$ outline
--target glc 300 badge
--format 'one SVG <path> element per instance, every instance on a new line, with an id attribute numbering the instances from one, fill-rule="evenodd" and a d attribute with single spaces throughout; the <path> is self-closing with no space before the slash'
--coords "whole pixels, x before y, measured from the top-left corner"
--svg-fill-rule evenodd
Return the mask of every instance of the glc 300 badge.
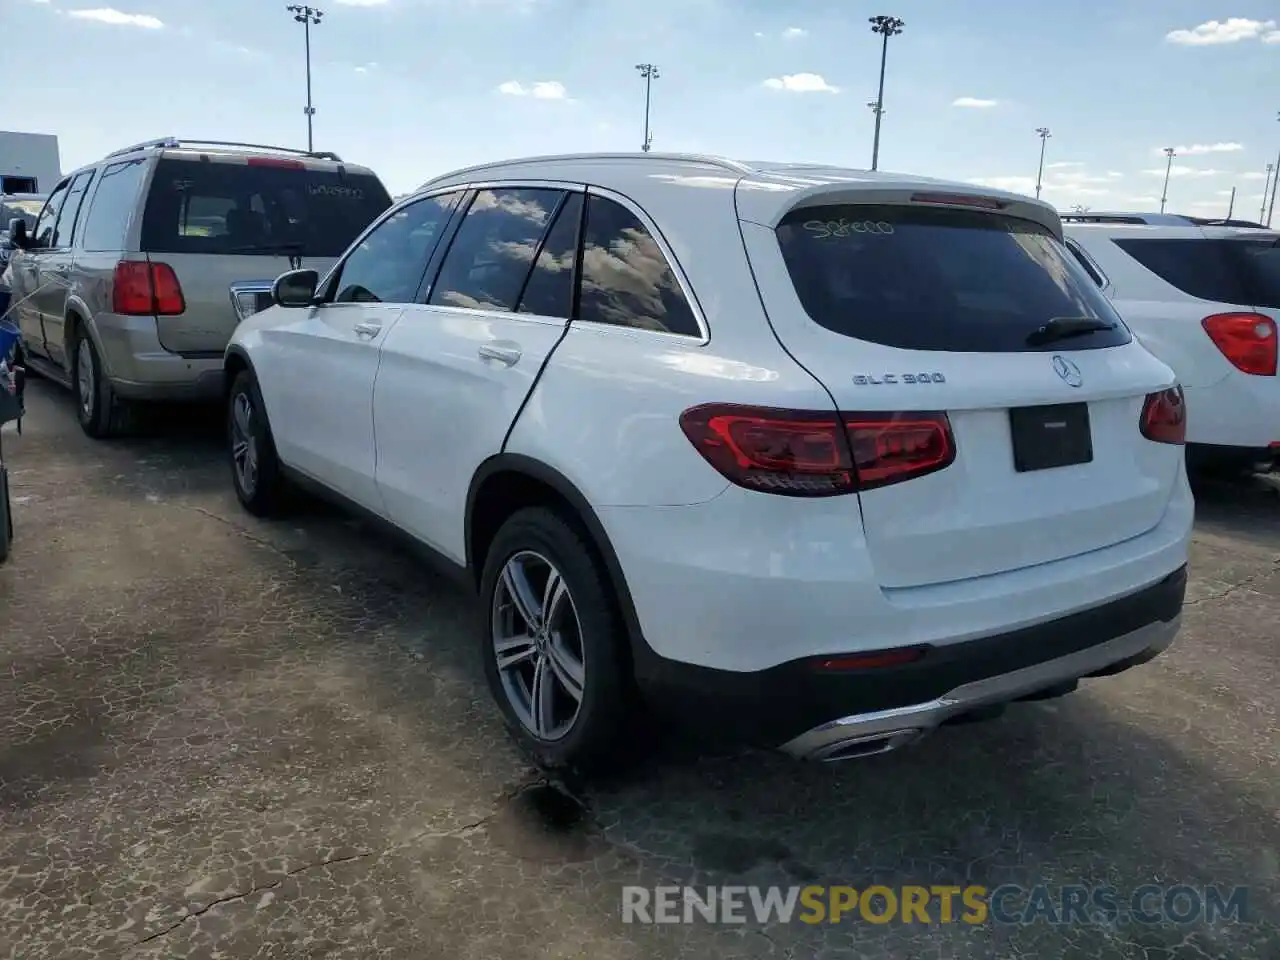
<path id="1" fill-rule="evenodd" d="M 905 373 L 896 374 L 888 373 L 877 375 L 854 375 L 853 380 L 854 385 L 885 385 L 908 384 L 926 384 L 945 383 L 946 379 L 942 372 Z"/>

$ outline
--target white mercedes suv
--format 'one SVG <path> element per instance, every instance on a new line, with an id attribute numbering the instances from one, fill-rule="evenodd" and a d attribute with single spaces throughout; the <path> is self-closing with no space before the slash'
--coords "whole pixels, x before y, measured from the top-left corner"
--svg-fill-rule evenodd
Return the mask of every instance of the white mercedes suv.
<path id="1" fill-rule="evenodd" d="M 689 717 L 702 728 L 822 761 L 893 750 L 934 728 L 1017 700 L 1050 697 L 1154 657 L 1179 629 L 1193 507 L 1184 465 L 1185 404 L 1171 369 L 1140 346 L 1064 245 L 1058 214 L 1041 202 L 975 187 L 882 173 L 692 156 L 638 154 L 540 157 L 469 168 L 431 181 L 379 218 L 324 278 L 304 269 L 277 278 L 272 306 L 241 323 L 225 355 L 231 468 L 238 498 L 255 515 L 279 510 L 293 484 L 309 486 L 388 524 L 449 563 L 479 595 L 484 625 L 477 638 L 493 693 L 518 741 L 542 764 L 586 767 L 629 755 L 621 739 L 646 705 Z"/>

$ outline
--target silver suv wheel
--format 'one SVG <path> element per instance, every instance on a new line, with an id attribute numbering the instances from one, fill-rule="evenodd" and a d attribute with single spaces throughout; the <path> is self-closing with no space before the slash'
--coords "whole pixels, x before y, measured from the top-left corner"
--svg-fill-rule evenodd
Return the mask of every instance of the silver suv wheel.
<path id="1" fill-rule="evenodd" d="M 77 346 L 76 361 L 78 399 L 83 419 L 87 422 L 93 419 L 97 400 L 96 385 L 97 380 L 92 347 L 87 336 L 82 336 Z"/>

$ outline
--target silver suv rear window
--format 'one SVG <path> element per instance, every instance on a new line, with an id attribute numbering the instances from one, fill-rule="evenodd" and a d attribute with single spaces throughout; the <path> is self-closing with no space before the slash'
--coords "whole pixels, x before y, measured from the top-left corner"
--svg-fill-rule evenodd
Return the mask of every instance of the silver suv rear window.
<path id="1" fill-rule="evenodd" d="M 294 253 L 303 257 L 333 258 L 341 255 L 363 229 L 391 205 L 391 198 L 379 180 L 370 174 L 340 173 L 286 166 L 189 161 L 163 158 L 159 161 L 151 183 L 142 226 L 141 247 L 143 252 L 208 254 L 275 255 Z"/>
<path id="2" fill-rule="evenodd" d="M 1046 227 L 1020 218 L 978 211 L 902 205 L 833 205 L 801 208 L 788 214 L 776 230 L 782 253 L 800 301 L 811 319 L 825 328 L 856 339 L 904 349 L 964 352 L 1007 352 L 1091 349 L 1127 344 L 1132 338 L 1111 306 L 1061 242 Z M 1029 343 L 1027 337 L 1053 319 L 1083 318 L 1111 323 L 1112 327 L 1042 344 Z"/>

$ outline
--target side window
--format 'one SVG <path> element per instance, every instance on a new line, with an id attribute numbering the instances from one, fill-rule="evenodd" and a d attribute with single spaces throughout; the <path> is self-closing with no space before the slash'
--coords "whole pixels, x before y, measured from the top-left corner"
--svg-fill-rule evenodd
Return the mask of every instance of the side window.
<path id="1" fill-rule="evenodd" d="M 1106 287 L 1106 281 L 1094 266 L 1089 258 L 1075 241 L 1067 238 L 1066 245 L 1076 260 L 1088 275 L 1099 288 Z"/>
<path id="2" fill-rule="evenodd" d="M 48 199 L 35 227 L 34 235 L 37 246 L 47 248 L 52 246 L 58 217 L 66 199 L 69 185 L 69 181 L 59 185 Z"/>
<path id="3" fill-rule="evenodd" d="M 398 210 L 366 236 L 350 253 L 342 265 L 336 282 L 333 303 L 367 303 L 371 302 L 410 303 L 414 300 L 437 240 L 461 194 L 456 192 L 419 200 Z"/>
<path id="4" fill-rule="evenodd" d="M 514 311 L 540 243 L 562 194 L 559 190 L 530 188 L 498 188 L 478 191 L 446 254 L 428 302 L 436 305 Z"/>
<path id="5" fill-rule="evenodd" d="M 87 251 L 118 251 L 124 248 L 129 228 L 134 218 L 142 182 L 147 171 L 146 160 L 136 159 L 107 165 L 100 173 L 96 190 L 91 195 L 86 216 L 82 217 L 83 226 L 80 238 L 80 247 Z"/>
<path id="6" fill-rule="evenodd" d="M 56 248 L 70 247 L 74 239 L 74 224 L 77 220 L 83 199 L 93 175 L 93 170 L 79 174 L 72 182 L 55 226 L 52 246 Z"/>
<path id="7" fill-rule="evenodd" d="M 571 193 L 566 198 L 544 242 L 527 282 L 517 312 L 568 319 L 572 314 L 575 270 L 583 200 L 583 194 Z"/>
<path id="8" fill-rule="evenodd" d="M 609 199 L 594 195 L 589 197 L 583 247 L 581 290 L 578 320 L 691 336 L 702 336 L 696 320 L 671 267 L 659 246 L 639 219 L 623 206 Z"/>

